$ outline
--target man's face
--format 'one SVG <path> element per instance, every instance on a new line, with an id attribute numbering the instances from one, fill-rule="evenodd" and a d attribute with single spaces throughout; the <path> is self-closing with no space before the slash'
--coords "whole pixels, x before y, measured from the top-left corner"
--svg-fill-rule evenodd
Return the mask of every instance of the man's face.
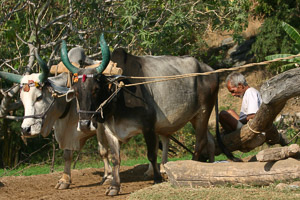
<path id="1" fill-rule="evenodd" d="M 230 81 L 228 81 L 227 84 L 227 88 L 230 93 L 234 96 L 237 97 L 242 98 L 245 92 L 245 86 L 241 84 L 240 84 L 237 86 L 232 85 Z"/>

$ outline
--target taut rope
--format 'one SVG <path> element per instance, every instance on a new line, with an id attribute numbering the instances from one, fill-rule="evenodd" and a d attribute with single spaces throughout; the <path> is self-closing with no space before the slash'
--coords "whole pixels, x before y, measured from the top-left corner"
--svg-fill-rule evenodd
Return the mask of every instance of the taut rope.
<path id="1" fill-rule="evenodd" d="M 204 75 L 206 75 L 223 72 L 226 71 L 232 71 L 250 67 L 258 65 L 264 65 L 279 61 L 291 59 L 296 57 L 300 57 L 300 53 L 296 55 L 289 56 L 287 57 L 274 59 L 269 61 L 265 61 L 257 63 L 251 63 L 237 67 L 229 68 L 224 68 L 212 71 L 200 73 L 192 73 L 179 75 L 167 76 L 147 77 L 141 77 L 129 76 L 125 76 L 125 78 L 130 79 L 161 79 L 163 80 L 144 81 L 144 82 L 129 84 L 125 84 L 121 87 L 127 87 L 146 84 L 152 83 L 161 82 L 178 79 L 197 76 Z"/>

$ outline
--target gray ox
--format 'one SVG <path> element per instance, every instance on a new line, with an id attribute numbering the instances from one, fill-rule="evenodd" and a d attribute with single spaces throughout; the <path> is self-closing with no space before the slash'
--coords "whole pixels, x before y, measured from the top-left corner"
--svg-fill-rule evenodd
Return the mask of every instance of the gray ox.
<path id="1" fill-rule="evenodd" d="M 42 70 L 42 73 L 35 73 L 23 76 L 4 72 L 0 72 L 0 77 L 1 77 L 16 83 L 20 83 L 21 87 L 20 95 L 25 111 L 25 118 L 21 126 L 23 135 L 27 137 L 32 137 L 40 134 L 44 137 L 48 136 L 53 127 L 54 129 L 55 136 L 60 148 L 64 150 L 64 156 L 65 165 L 63 174 L 55 187 L 58 189 L 65 189 L 69 187 L 71 182 L 71 172 L 72 152 L 75 150 L 80 150 L 88 139 L 96 134 L 96 130 L 83 132 L 77 130 L 77 126 L 79 117 L 76 111 L 76 101 L 67 102 L 65 97 L 57 97 L 56 94 L 61 94 L 67 91 L 67 73 L 60 74 L 59 76 L 47 78 L 49 71 L 45 62 L 36 54 L 36 56 Z M 111 178 L 111 168 L 108 161 L 108 157 L 107 146 L 103 146 L 102 144 L 107 144 L 106 139 L 102 137 L 105 135 L 101 133 L 103 130 L 103 126 L 98 126 L 97 133 L 100 154 L 103 159 L 105 167 L 105 171 L 102 183 Z"/>
<path id="2" fill-rule="evenodd" d="M 147 156 L 154 169 L 154 182 L 157 183 L 163 181 L 157 166 L 157 138 L 159 134 L 167 137 L 182 127 L 190 121 L 195 129 L 196 135 L 195 152 L 193 158 L 195 160 L 199 160 L 200 153 L 207 143 L 207 137 L 208 121 L 215 102 L 217 97 L 218 89 L 218 79 L 217 74 L 179 79 L 165 82 L 161 82 L 136 86 L 118 90 L 117 86 L 118 80 L 113 77 L 108 77 L 101 74 L 105 67 L 101 65 L 97 68 L 93 69 L 79 69 L 73 66 L 68 59 L 66 45 L 62 42 L 62 50 L 61 54 L 63 63 L 73 74 L 77 75 L 78 81 L 73 84 L 72 88 L 67 94 L 68 101 L 76 97 L 78 103 L 79 117 L 79 129 L 84 130 L 91 130 L 96 128 L 98 122 L 103 123 L 108 142 L 112 153 L 113 171 L 113 180 L 107 194 L 110 195 L 117 195 L 120 189 L 120 178 L 119 174 L 120 160 L 120 146 L 119 141 L 124 142 L 136 134 L 143 133 L 148 151 Z M 122 49 L 118 49 L 113 52 L 111 60 L 123 69 L 123 76 L 129 76 L 150 77 L 178 75 L 211 71 L 214 70 L 207 65 L 199 62 L 195 59 L 191 57 L 159 56 L 135 56 L 128 54 Z M 109 62 L 110 53 L 102 34 L 100 41 L 103 57 L 103 63 Z M 115 97 L 111 96 L 115 91 L 119 91 Z M 133 80 L 132 83 L 138 82 Z"/>

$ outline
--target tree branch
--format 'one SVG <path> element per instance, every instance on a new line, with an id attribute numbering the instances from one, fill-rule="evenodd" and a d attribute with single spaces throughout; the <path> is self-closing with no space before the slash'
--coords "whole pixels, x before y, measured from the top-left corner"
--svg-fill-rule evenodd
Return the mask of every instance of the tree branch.
<path id="1" fill-rule="evenodd" d="M 6 91 L 0 90 L 3 96 L 3 98 L 1 102 L 0 109 L 0 118 L 6 117 L 9 112 L 11 108 L 16 108 L 13 106 L 14 107 L 9 107 L 9 105 L 13 96 L 17 93 L 18 93 L 20 87 L 18 86 L 20 85 L 14 85 L 13 87 Z"/>
<path id="2" fill-rule="evenodd" d="M 18 2 L 16 6 L 14 6 L 14 7 L 11 12 L 10 12 L 0 20 L 0 25 L 1 27 L 4 22 L 5 21 L 13 15 L 13 14 L 22 10 L 27 6 L 27 2 L 25 2 L 23 6 L 21 8 L 17 9 L 15 8 L 20 7 L 18 6 L 22 3 L 20 1 L 19 4 Z"/>

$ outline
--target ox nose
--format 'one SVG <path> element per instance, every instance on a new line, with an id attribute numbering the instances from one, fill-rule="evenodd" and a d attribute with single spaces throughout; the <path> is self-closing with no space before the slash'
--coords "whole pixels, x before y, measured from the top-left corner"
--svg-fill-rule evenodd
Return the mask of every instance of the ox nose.
<path id="1" fill-rule="evenodd" d="M 90 130 L 90 125 L 91 121 L 89 120 L 80 120 L 80 129 L 83 130 Z"/>
<path id="2" fill-rule="evenodd" d="M 24 136 L 26 136 L 30 135 L 31 129 L 31 127 L 24 127 L 26 128 L 22 128 L 21 131 Z"/>

